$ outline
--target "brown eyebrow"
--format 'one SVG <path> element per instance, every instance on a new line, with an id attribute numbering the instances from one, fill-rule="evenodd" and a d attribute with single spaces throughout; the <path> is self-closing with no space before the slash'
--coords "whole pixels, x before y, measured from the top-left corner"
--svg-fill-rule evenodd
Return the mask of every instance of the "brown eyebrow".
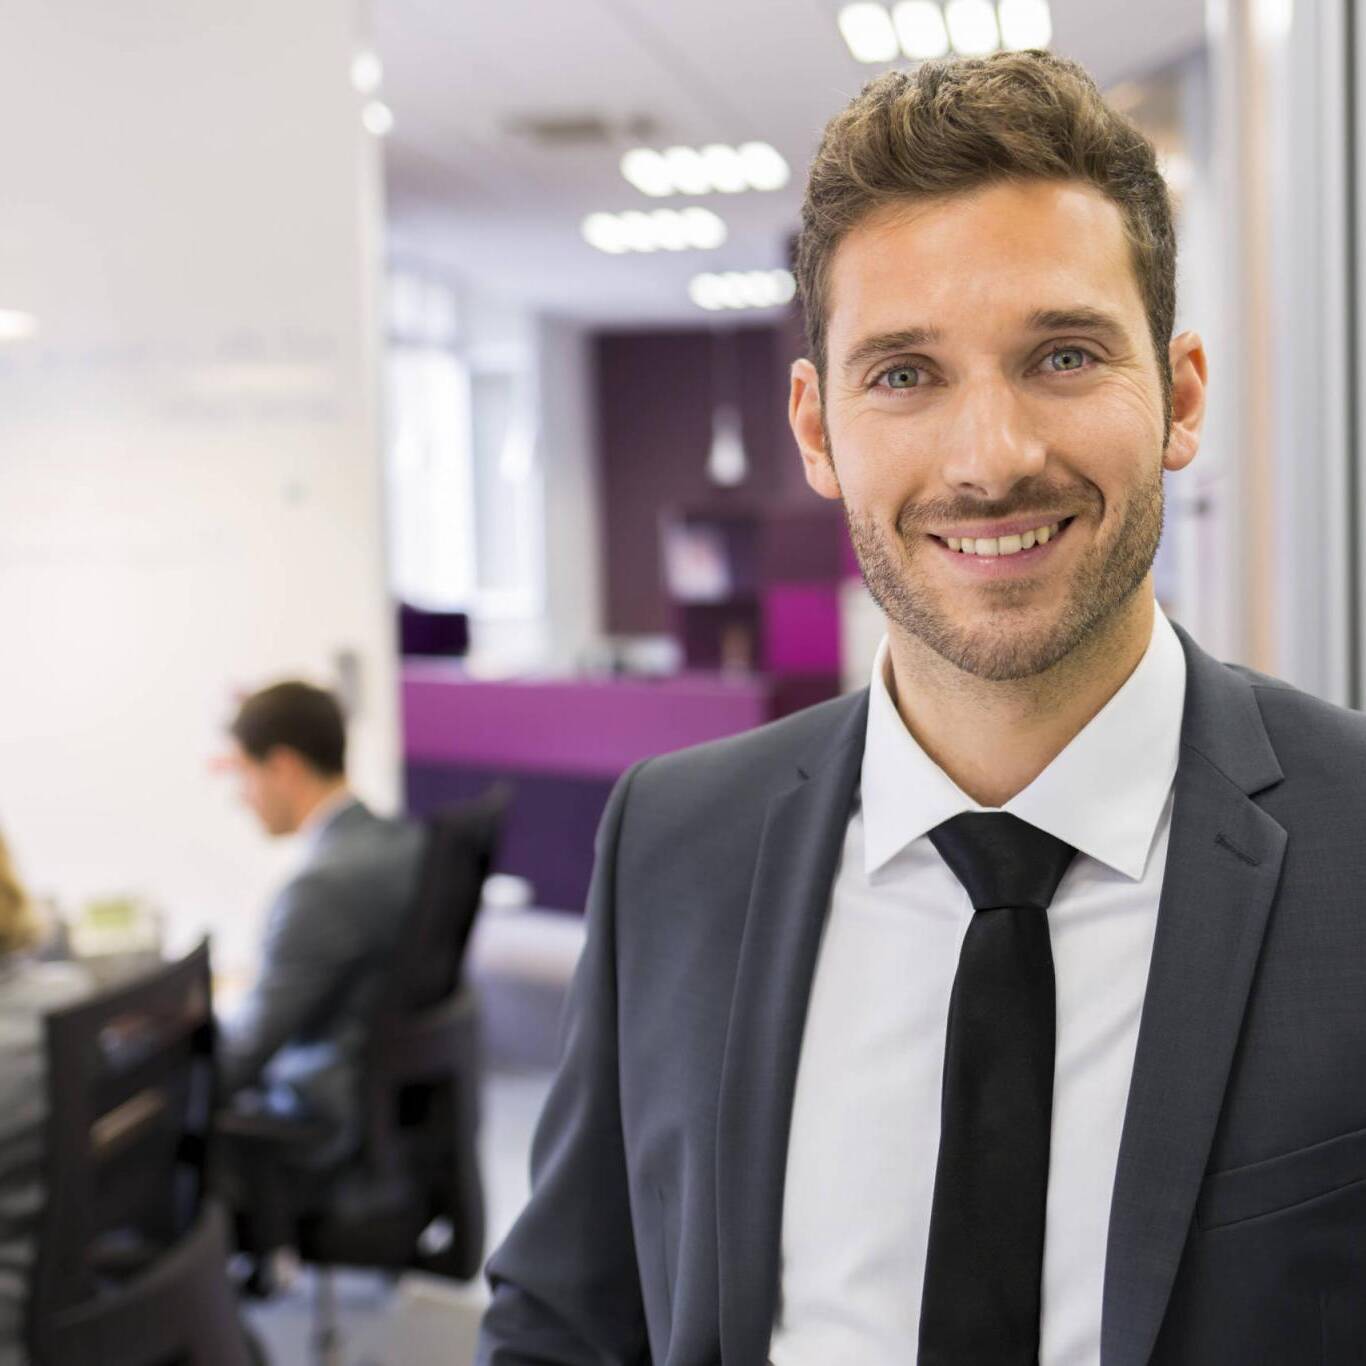
<path id="1" fill-rule="evenodd" d="M 912 350 L 937 342 L 942 337 L 937 328 L 913 327 L 867 337 L 854 346 L 845 359 L 844 366 L 847 370 L 855 369 L 868 362 L 889 354 Z"/>
<path id="2" fill-rule="evenodd" d="M 1122 323 L 1114 316 L 1101 310 L 1088 307 L 1058 310 L 1037 310 L 1029 316 L 1027 323 L 1031 330 L 1046 332 L 1068 332 L 1079 331 L 1099 334 L 1118 341 L 1127 340 L 1127 332 Z"/>
<path id="3" fill-rule="evenodd" d="M 1036 310 L 1027 317 L 1026 326 L 1033 332 L 1086 332 L 1100 335 L 1114 342 L 1127 342 L 1128 333 L 1119 319 L 1101 309 L 1084 307 Z M 931 327 L 912 327 L 866 337 L 853 347 L 843 363 L 846 370 L 854 370 L 869 362 L 890 354 L 905 352 L 936 343 L 942 339 L 941 330 Z"/>

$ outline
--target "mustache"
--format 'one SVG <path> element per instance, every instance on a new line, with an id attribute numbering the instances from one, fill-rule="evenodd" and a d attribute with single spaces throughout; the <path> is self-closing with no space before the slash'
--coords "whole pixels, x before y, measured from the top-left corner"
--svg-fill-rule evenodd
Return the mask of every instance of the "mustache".
<path id="1" fill-rule="evenodd" d="M 974 500 L 950 499 L 904 506 L 898 516 L 897 527 L 903 536 L 924 532 L 935 526 L 1011 520 L 1037 516 L 1044 522 L 1063 509 L 1068 517 L 1083 509 L 1093 507 L 1097 501 L 1094 490 L 1074 488 L 1052 490 L 1040 488 L 1030 491 L 1028 495 L 999 500 Z"/>

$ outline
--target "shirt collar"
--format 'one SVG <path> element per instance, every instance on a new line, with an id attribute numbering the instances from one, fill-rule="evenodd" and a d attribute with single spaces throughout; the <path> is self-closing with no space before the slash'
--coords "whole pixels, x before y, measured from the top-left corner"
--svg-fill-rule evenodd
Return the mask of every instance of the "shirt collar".
<path id="1" fill-rule="evenodd" d="M 319 803 L 308 815 L 299 828 L 299 832 L 308 848 L 314 848 L 342 813 L 359 801 L 349 788 L 343 787 Z"/>
<path id="2" fill-rule="evenodd" d="M 1103 708 L 1029 785 L 1002 808 L 1136 881 L 1141 877 L 1178 765 L 1187 663 L 1178 637 L 1160 608 L 1155 608 L 1152 637 L 1141 661 Z M 861 780 L 861 798 L 865 837 L 865 870 L 870 876 L 915 840 L 962 811 L 984 811 L 924 751 L 903 723 L 887 687 L 888 641 L 884 635 L 874 660 Z"/>

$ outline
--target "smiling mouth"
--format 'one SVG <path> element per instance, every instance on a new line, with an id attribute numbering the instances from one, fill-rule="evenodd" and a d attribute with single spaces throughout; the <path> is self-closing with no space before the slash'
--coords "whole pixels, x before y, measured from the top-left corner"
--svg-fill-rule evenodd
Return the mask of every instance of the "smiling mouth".
<path id="1" fill-rule="evenodd" d="M 984 558 L 1008 558 L 1049 544 L 1063 534 L 1075 519 L 1075 515 L 1050 524 L 1044 524 L 1021 533 L 989 538 L 973 538 L 941 537 L 930 533 L 930 537 L 953 552 Z"/>

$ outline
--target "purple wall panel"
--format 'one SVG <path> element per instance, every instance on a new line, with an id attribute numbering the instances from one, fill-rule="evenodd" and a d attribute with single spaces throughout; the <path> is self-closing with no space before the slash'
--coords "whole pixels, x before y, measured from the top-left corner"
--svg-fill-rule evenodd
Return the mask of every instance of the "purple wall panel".
<path id="1" fill-rule="evenodd" d="M 606 624 L 611 633 L 664 632 L 672 625 L 661 578 L 659 541 L 661 518 L 667 510 L 704 505 L 715 509 L 822 505 L 807 487 L 786 419 L 788 367 L 799 351 L 798 332 L 788 324 L 735 328 L 718 340 L 710 329 L 598 334 L 595 347 L 600 479 L 605 546 Z M 714 403 L 735 401 L 741 408 L 743 438 L 751 466 L 749 478 L 735 489 L 719 489 L 705 476 Z M 826 503 L 829 516 L 838 517 L 838 506 Z"/>
<path id="2" fill-rule="evenodd" d="M 833 585 L 807 584 L 778 584 L 764 589 L 762 597 L 764 668 L 775 673 L 792 674 L 840 674 L 840 625 L 838 591 Z"/>

